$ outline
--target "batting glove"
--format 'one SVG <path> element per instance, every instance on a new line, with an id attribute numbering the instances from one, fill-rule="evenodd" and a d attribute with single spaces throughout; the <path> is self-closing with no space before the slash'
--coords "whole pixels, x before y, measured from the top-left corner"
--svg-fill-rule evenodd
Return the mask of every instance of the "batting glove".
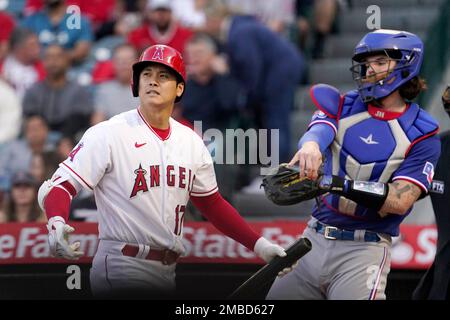
<path id="1" fill-rule="evenodd" d="M 65 223 L 65 221 L 62 217 L 56 216 L 49 219 L 47 226 L 49 232 L 48 237 L 50 252 L 53 257 L 62 258 L 70 260 L 76 260 L 80 258 L 84 253 L 79 250 L 80 242 L 76 242 L 72 244 L 68 244 L 68 237 L 75 229 L 69 225 Z"/>
<path id="2" fill-rule="evenodd" d="M 272 243 L 263 237 L 262 237 L 257 240 L 254 248 L 254 252 L 261 258 L 268 263 L 275 257 L 278 256 L 283 257 L 287 255 L 284 249 L 280 246 Z M 285 268 L 277 274 L 281 277 L 292 271 L 296 264 L 293 265 L 293 266 Z"/>

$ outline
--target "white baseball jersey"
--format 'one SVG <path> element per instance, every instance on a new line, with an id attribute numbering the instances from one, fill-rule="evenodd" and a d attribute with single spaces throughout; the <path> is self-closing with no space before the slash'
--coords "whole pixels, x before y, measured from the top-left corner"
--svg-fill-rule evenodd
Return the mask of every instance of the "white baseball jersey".
<path id="1" fill-rule="evenodd" d="M 201 138 L 191 129 L 170 118 L 170 133 L 166 139 L 162 140 L 145 120 L 138 108 L 118 115 L 89 129 L 65 161 L 59 165 L 84 187 L 93 190 L 99 214 L 99 239 L 141 244 L 170 249 L 182 253 L 184 249 L 181 243 L 183 221 L 185 208 L 190 196 L 207 196 L 215 193 L 218 189 L 211 157 Z"/>

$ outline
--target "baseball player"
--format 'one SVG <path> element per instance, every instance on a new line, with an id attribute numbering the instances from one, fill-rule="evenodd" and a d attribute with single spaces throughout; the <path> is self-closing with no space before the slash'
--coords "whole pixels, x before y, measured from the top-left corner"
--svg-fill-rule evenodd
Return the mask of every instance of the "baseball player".
<path id="1" fill-rule="evenodd" d="M 172 47 L 156 45 L 148 48 L 143 52 L 138 62 L 133 65 L 132 90 L 134 96 L 140 96 L 140 107 L 131 111 L 122 113 L 88 129 L 66 160 L 62 162 L 52 178 L 44 183 L 39 190 L 39 201 L 48 216 L 49 241 L 51 252 L 54 256 L 69 259 L 76 259 L 83 255 L 79 248 L 79 243 L 68 244 L 68 235 L 75 230 L 67 222 L 71 199 L 83 188 L 93 189 L 99 214 L 99 245 L 93 261 L 90 277 L 93 296 L 117 295 L 124 296 L 147 294 L 173 294 L 175 287 L 175 268 L 177 259 L 185 250 L 182 243 L 184 212 L 189 199 L 219 230 L 252 250 L 265 261 L 270 261 L 274 256 L 286 256 L 284 249 L 257 235 L 244 221 L 235 209 L 223 199 L 218 191 L 212 159 L 201 138 L 190 129 L 171 118 L 174 103 L 179 101 L 183 95 L 186 76 L 182 55 Z"/>
<path id="2" fill-rule="evenodd" d="M 304 234 L 312 243 L 312 251 L 302 258 L 295 270 L 282 278 L 276 279 L 267 295 L 268 299 L 385 299 L 386 281 L 390 268 L 391 237 L 399 235 L 399 225 L 410 212 L 415 201 L 428 193 L 440 151 L 437 122 L 415 103 L 411 102 L 424 87 L 424 80 L 418 77 L 422 63 L 424 46 L 420 38 L 410 32 L 380 29 L 365 35 L 355 48 L 351 70 L 358 89 L 342 95 L 333 87 L 326 85 L 316 85 L 311 88 L 311 96 L 319 110 L 314 114 L 308 130 L 299 142 L 299 150 L 289 164 L 299 163 L 300 175 L 315 180 L 323 160 L 323 173 L 318 185 L 329 192 L 320 197 Z"/>

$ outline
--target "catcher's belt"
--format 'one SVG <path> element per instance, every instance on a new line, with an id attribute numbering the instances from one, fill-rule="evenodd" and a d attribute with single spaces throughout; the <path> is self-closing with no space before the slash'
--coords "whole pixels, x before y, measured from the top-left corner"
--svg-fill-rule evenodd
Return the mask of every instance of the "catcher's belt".
<path id="1" fill-rule="evenodd" d="M 371 231 L 361 230 L 348 230 L 340 229 L 336 227 L 327 225 L 317 222 L 315 226 L 312 227 L 316 232 L 323 235 L 326 239 L 331 240 L 343 240 L 358 241 L 373 242 L 377 242 L 381 240 L 377 233 Z M 358 236 L 358 231 L 360 232 Z"/>

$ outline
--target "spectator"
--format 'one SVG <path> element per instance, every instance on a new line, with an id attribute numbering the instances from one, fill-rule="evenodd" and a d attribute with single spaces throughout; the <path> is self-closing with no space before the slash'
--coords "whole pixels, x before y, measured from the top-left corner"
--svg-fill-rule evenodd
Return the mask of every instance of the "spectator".
<path id="1" fill-rule="evenodd" d="M 308 35 L 312 30 L 313 34 L 311 53 L 313 59 L 318 59 L 323 58 L 324 54 L 324 47 L 326 39 L 330 33 L 334 31 L 337 14 L 339 8 L 338 4 L 338 0 L 296 0 L 297 21 L 297 25 L 299 33 L 299 43 L 301 48 L 305 48 Z"/>
<path id="2" fill-rule="evenodd" d="M 164 44 L 170 46 L 183 53 L 186 42 L 192 35 L 192 31 L 182 27 L 176 22 L 172 14 L 171 4 L 170 0 L 149 0 L 147 6 L 145 13 L 146 22 L 140 27 L 132 31 L 128 36 L 128 42 L 130 43 L 140 52 L 149 46 L 156 44 Z"/>
<path id="3" fill-rule="evenodd" d="M 263 128 L 270 129 L 279 129 L 280 144 L 279 148 L 280 160 L 284 162 L 289 160 L 291 146 L 290 117 L 294 102 L 295 91 L 302 77 L 304 70 L 304 62 L 301 54 L 295 46 L 279 35 L 270 30 L 255 18 L 250 16 L 231 15 L 225 6 L 220 1 L 212 1 L 206 8 L 207 21 L 206 26 L 208 32 L 215 36 L 224 43 L 229 60 L 231 73 L 239 80 L 247 90 L 249 107 L 254 113 L 258 125 Z"/>
<path id="4" fill-rule="evenodd" d="M 33 154 L 40 154 L 48 150 L 52 150 L 53 146 L 48 141 L 48 127 L 44 119 L 39 116 L 32 116 L 25 120 L 24 129 L 24 138 L 19 140 L 15 140 L 5 145 L 0 155 L 0 178 L 2 182 L 0 187 L 4 190 L 9 190 L 11 185 L 11 178 L 16 172 L 23 171 L 29 171 L 32 162 Z"/>
<path id="5" fill-rule="evenodd" d="M 1 99 L 0 108 L 0 149 L 3 144 L 12 140 L 16 138 L 20 130 L 21 123 L 22 109 L 19 98 L 11 87 L 7 83 L 0 79 L 0 95 Z"/>
<path id="6" fill-rule="evenodd" d="M 202 121 L 203 130 L 211 128 L 225 129 L 229 127 L 232 120 L 236 118 L 244 101 L 243 97 L 244 93 L 237 81 L 228 74 L 228 68 L 223 59 L 219 57 L 216 43 L 208 36 L 204 34 L 197 34 L 187 43 L 185 57 L 188 76 L 185 93 L 181 103 L 183 116 L 192 123 L 195 121 Z"/>
<path id="7" fill-rule="evenodd" d="M 44 66 L 47 73 L 47 77 L 44 81 L 37 83 L 26 92 L 23 103 L 24 115 L 40 115 L 47 121 L 51 130 L 61 132 L 63 136 L 67 136 L 74 137 L 77 132 L 83 131 L 88 127 L 93 108 L 93 100 L 90 91 L 86 88 L 67 78 L 67 71 L 69 67 L 69 56 L 61 46 L 54 44 L 47 47 L 44 54 Z"/>
<path id="8" fill-rule="evenodd" d="M 293 0 L 272 0 L 268 1 L 262 1 L 258 2 L 259 6 L 259 10 L 257 14 L 261 21 L 273 31 L 287 37 L 290 35 L 288 34 L 290 25 L 294 22 L 295 18 L 295 8 Z"/>
<path id="9" fill-rule="evenodd" d="M 22 100 L 26 90 L 36 83 L 44 78 L 45 74 L 42 64 L 39 60 L 40 48 L 38 37 L 31 30 L 20 28 L 16 28 L 13 32 L 10 39 L 10 52 L 4 61 L 2 73 L 7 82 L 11 84 L 15 90 L 20 100 Z"/>
<path id="10" fill-rule="evenodd" d="M 307 50 L 307 45 L 308 37 L 310 33 L 312 28 L 311 24 L 313 23 L 314 5 L 314 0 L 296 0 L 295 6 L 296 16 L 296 25 L 298 34 L 298 38 L 296 41 L 299 46 L 302 50 Z"/>
<path id="11" fill-rule="evenodd" d="M 88 18 L 92 25 L 94 29 L 98 26 L 107 21 L 112 17 L 116 4 L 117 0 L 66 0 L 66 5 L 68 6 L 75 5 L 79 7 L 81 12 Z M 24 9 L 26 17 L 33 14 L 43 9 L 45 0 L 27 0 Z"/>
<path id="12" fill-rule="evenodd" d="M 73 5 L 77 6 L 90 22 L 95 33 L 105 24 L 112 20 L 116 12 L 117 7 L 118 7 L 124 2 L 119 0 L 66 0 L 66 4 L 68 7 Z M 36 13 L 44 8 L 44 0 L 27 0 L 24 8 L 25 16 L 29 16 Z"/>
<path id="13" fill-rule="evenodd" d="M 115 48 L 113 54 L 113 63 L 115 76 L 114 80 L 103 83 L 98 86 L 95 95 L 95 111 L 92 117 L 91 122 L 92 125 L 96 124 L 120 113 L 133 109 L 139 105 L 139 99 L 133 97 L 130 88 L 130 80 L 132 76 L 132 64 L 137 60 L 138 56 L 134 47 L 128 44 L 123 44 Z"/>
<path id="14" fill-rule="evenodd" d="M 173 0 L 172 7 L 173 13 L 179 23 L 183 26 L 190 29 L 199 31 L 203 29 L 205 25 L 206 19 L 205 15 L 203 10 L 208 0 Z"/>
<path id="15" fill-rule="evenodd" d="M 9 48 L 9 40 L 15 25 L 15 22 L 13 18 L 8 14 L 0 9 L 0 68 L 1 70 L 1 65 L 8 52 Z"/>
<path id="16" fill-rule="evenodd" d="M 47 219 L 39 207 L 37 199 L 37 183 L 31 174 L 21 171 L 14 175 L 12 182 L 12 188 L 10 196 L 5 203 L 3 212 L 0 213 L 0 222 L 17 222 L 21 223 L 28 222 L 46 222 Z"/>
<path id="17" fill-rule="evenodd" d="M 81 62 L 88 56 L 93 38 L 90 22 L 83 16 L 79 17 L 79 20 L 76 19 L 75 13 L 66 13 L 67 7 L 64 0 L 44 0 L 45 6 L 43 10 L 37 12 L 26 18 L 23 22 L 24 26 L 34 31 L 39 37 L 40 44 L 46 47 L 52 44 L 58 44 L 68 50 L 68 55 L 71 62 L 77 64 Z M 79 27 L 75 24 L 79 21 Z"/>
<path id="18" fill-rule="evenodd" d="M 67 0 L 67 5 L 75 5 L 79 7 L 81 11 L 91 23 L 93 31 L 95 32 L 105 23 L 106 23 L 112 19 L 114 15 L 116 7 L 116 0 Z"/>
<path id="19" fill-rule="evenodd" d="M 40 185 L 46 180 L 51 178 L 53 173 L 58 168 L 59 164 L 62 160 L 56 152 L 52 150 L 53 151 L 45 151 L 42 153 L 34 153 L 32 157 L 30 166 L 29 171 L 30 173 L 38 183 Z"/>
<path id="20" fill-rule="evenodd" d="M 71 151 L 72 151 L 76 144 L 74 140 L 72 138 L 68 137 L 64 137 L 58 141 L 56 148 L 56 152 L 60 161 L 61 162 L 68 157 Z"/>
<path id="21" fill-rule="evenodd" d="M 139 27 L 142 23 L 142 12 L 144 11 L 147 0 L 140 0 L 136 2 L 132 0 L 124 1 L 126 0 L 116 0 L 115 11 L 113 17 L 108 21 L 102 24 L 96 31 L 96 40 L 109 36 L 121 36 L 126 38 L 131 31 Z M 143 7 L 141 11 L 139 7 Z"/>
<path id="22" fill-rule="evenodd" d="M 188 76 L 185 93 L 181 102 L 183 117 L 192 122 L 197 121 L 202 121 L 202 131 L 206 130 L 210 128 L 218 129 L 223 131 L 236 125 L 241 110 L 245 101 L 244 97 L 245 95 L 238 82 L 227 73 L 227 66 L 223 64 L 223 59 L 220 59 L 217 53 L 217 47 L 213 39 L 206 35 L 202 34 L 197 34 L 192 37 L 187 44 L 185 53 L 186 65 Z M 224 162 L 227 156 L 223 148 L 223 159 L 219 159 L 219 163 L 215 163 L 215 168 L 220 190 L 224 197 L 231 202 L 235 186 L 235 178 L 236 168 Z"/>
<path id="23" fill-rule="evenodd" d="M 323 58 L 324 50 L 324 45 L 326 38 L 332 31 L 334 22 L 336 18 L 338 7 L 337 0 L 315 0 L 314 13 L 315 24 L 314 43 L 312 54 L 314 58 Z"/>
<path id="24" fill-rule="evenodd" d="M 226 2 L 231 11 L 237 14 L 249 15 L 253 15 L 257 18 L 273 31 L 287 36 L 289 26 L 294 22 L 295 16 L 295 9 L 294 0 L 267 0 L 263 1 L 243 0 L 226 0 Z"/>

